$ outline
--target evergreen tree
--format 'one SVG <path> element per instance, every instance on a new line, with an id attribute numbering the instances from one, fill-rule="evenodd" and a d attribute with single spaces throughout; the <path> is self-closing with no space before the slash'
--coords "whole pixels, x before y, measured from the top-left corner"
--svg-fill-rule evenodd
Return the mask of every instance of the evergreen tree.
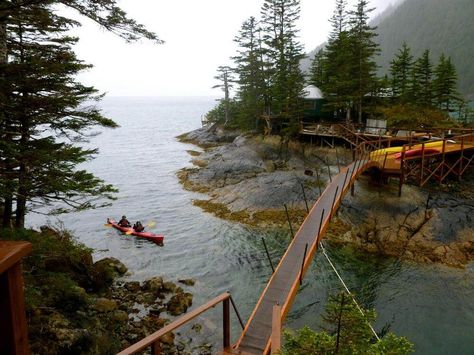
<path id="1" fill-rule="evenodd" d="M 365 311 L 363 315 L 356 306 L 351 298 L 348 294 L 342 292 L 335 296 L 331 296 L 328 301 L 323 318 L 326 325 L 324 331 L 317 333 L 306 327 L 299 331 L 294 335 L 288 332 L 285 333 L 285 342 L 282 353 L 283 355 L 328 354 L 394 354 L 405 355 L 413 352 L 413 346 L 405 337 L 398 337 L 391 333 L 379 335 L 380 340 L 376 340 L 369 324 L 375 320 L 375 313 L 372 311 Z"/>
<path id="2" fill-rule="evenodd" d="M 224 97 L 221 101 L 224 105 L 225 112 L 224 125 L 228 124 L 230 117 L 230 89 L 232 89 L 234 81 L 232 69 L 228 66 L 219 66 L 217 70 L 218 74 L 214 78 L 220 82 L 219 84 L 213 86 L 213 88 L 221 88 L 224 93 Z"/>
<path id="3" fill-rule="evenodd" d="M 324 49 L 320 49 L 315 55 L 311 63 L 309 79 L 309 83 L 319 88 L 323 87 L 326 81 L 325 78 L 326 75 L 324 65 L 325 52 Z"/>
<path id="4" fill-rule="evenodd" d="M 277 114 L 289 121 L 290 127 L 294 128 L 298 126 L 299 116 L 302 110 L 302 103 L 300 99 L 302 97 L 304 85 L 304 77 L 299 65 L 301 59 L 304 57 L 302 45 L 297 41 L 298 31 L 296 28 L 296 23 L 300 16 L 300 5 L 299 0 L 265 0 L 261 9 L 263 34 L 263 39 L 265 46 L 265 59 L 268 64 L 268 71 L 270 79 L 269 85 L 271 94 L 271 102 L 270 104 L 272 112 Z"/>
<path id="5" fill-rule="evenodd" d="M 358 114 L 358 123 L 362 124 L 362 114 L 364 110 L 364 98 L 376 91 L 379 84 L 376 74 L 377 69 L 377 65 L 374 58 L 380 52 L 378 44 L 374 40 L 376 36 L 375 29 L 377 28 L 369 26 L 369 15 L 375 8 L 368 8 L 368 0 L 359 0 L 354 11 L 349 12 L 350 18 L 349 23 L 351 27 L 350 31 L 351 45 L 353 55 L 351 58 L 352 63 L 353 93 L 354 100 Z"/>
<path id="6" fill-rule="evenodd" d="M 452 64 L 450 56 L 447 59 L 443 53 L 439 60 L 439 62 L 434 71 L 435 77 L 433 81 L 433 88 L 435 101 L 438 108 L 447 112 L 453 112 L 457 106 L 460 100 L 460 96 L 456 89 L 457 83 L 457 75 L 455 66 Z"/>
<path id="7" fill-rule="evenodd" d="M 238 89 L 237 94 L 240 101 L 241 109 L 238 115 L 239 124 L 240 128 L 249 129 L 254 127 L 258 119 L 264 112 L 265 102 L 267 101 L 268 93 L 265 77 L 265 65 L 262 59 L 262 48 L 260 36 L 260 29 L 255 18 L 251 17 L 243 23 L 238 35 L 234 40 L 238 44 L 239 48 L 236 56 L 232 57 L 236 65 L 235 72 L 237 76 Z"/>
<path id="8" fill-rule="evenodd" d="M 71 48 L 78 40 L 66 34 L 69 29 L 80 24 L 78 22 L 55 14 L 55 1 L 25 1 L 3 1 L 0 7 L 0 108 L 0 203 L 3 208 L 2 227 L 9 227 L 13 214 L 13 205 L 16 201 L 15 227 L 23 227 L 28 205 L 31 210 L 37 205 L 44 206 L 54 202 L 62 202 L 64 207 L 57 208 L 55 212 L 63 212 L 72 209 L 94 208 L 105 204 L 103 198 L 111 199 L 115 189 L 86 171 L 76 169 L 77 165 L 92 158 L 97 150 L 80 148 L 72 143 L 87 140 L 87 133 L 93 126 L 114 127 L 115 123 L 101 115 L 100 111 L 85 102 L 98 101 L 101 97 L 93 87 L 83 86 L 74 79 L 77 73 L 90 67 L 77 59 Z M 117 7 L 114 0 L 82 1 L 77 0 L 64 3 L 130 42 L 143 36 L 160 42 L 156 36 L 134 21 L 127 18 L 125 13 Z"/>
<path id="9" fill-rule="evenodd" d="M 413 67 L 412 77 L 411 92 L 413 99 L 416 104 L 421 106 L 428 107 L 432 106 L 433 99 L 432 78 L 433 66 L 430 59 L 430 50 L 425 50 L 421 57 L 416 60 Z"/>
<path id="10" fill-rule="evenodd" d="M 325 55 L 323 59 L 323 72 L 326 78 L 322 83 L 321 88 L 327 100 L 326 109 L 338 112 L 339 116 L 344 113 L 349 121 L 353 101 L 351 85 L 352 81 L 351 64 L 350 66 L 351 49 L 349 33 L 347 28 L 348 16 L 346 9 L 346 0 L 337 0 L 335 9 L 330 21 L 332 29 L 329 38 L 328 43 L 325 49 Z"/>
<path id="11" fill-rule="evenodd" d="M 393 95 L 398 101 L 403 102 L 409 102 L 410 98 L 409 96 L 411 79 L 411 75 L 413 63 L 413 57 L 410 52 L 410 49 L 407 45 L 405 41 L 402 46 L 399 50 L 395 57 L 390 64 L 391 86 Z"/>

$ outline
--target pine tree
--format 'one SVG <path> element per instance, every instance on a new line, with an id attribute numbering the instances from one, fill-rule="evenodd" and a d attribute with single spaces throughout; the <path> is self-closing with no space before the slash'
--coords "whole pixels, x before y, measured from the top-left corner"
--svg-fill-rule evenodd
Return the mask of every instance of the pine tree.
<path id="1" fill-rule="evenodd" d="M 239 33 L 234 40 L 238 44 L 239 48 L 236 56 L 232 57 L 235 63 L 235 72 L 238 78 L 236 81 L 239 85 L 237 95 L 240 102 L 241 109 L 238 115 L 239 124 L 240 128 L 249 129 L 254 127 L 259 117 L 263 114 L 266 101 L 268 101 L 268 86 L 265 79 L 265 65 L 262 59 L 262 47 L 260 35 L 260 29 L 255 18 L 251 17 L 243 23 Z"/>
<path id="2" fill-rule="evenodd" d="M 349 12 L 350 18 L 349 23 L 351 27 L 350 31 L 351 45 L 353 53 L 352 60 L 352 72 L 354 84 L 354 89 L 353 94 L 358 114 L 358 123 L 362 124 L 362 114 L 364 110 L 364 98 L 368 96 L 376 90 L 378 86 L 378 80 L 376 75 L 377 67 L 374 57 L 379 54 L 380 50 L 378 45 L 374 40 L 376 36 L 375 27 L 371 27 L 368 23 L 369 21 L 369 15 L 375 8 L 368 8 L 368 0 L 359 0 L 354 11 Z"/>
<path id="3" fill-rule="evenodd" d="M 299 116 L 302 110 L 302 103 L 300 99 L 302 97 L 304 85 L 304 77 L 299 65 L 300 61 L 304 57 L 302 45 L 297 41 L 298 31 L 296 28 L 296 23 L 300 16 L 300 5 L 299 0 L 265 0 L 261 10 L 262 19 L 263 39 L 265 46 L 265 60 L 267 64 L 270 81 L 269 84 L 271 95 L 271 110 L 287 120 L 291 128 L 297 127 L 299 122 Z"/>
<path id="4" fill-rule="evenodd" d="M 347 26 L 348 20 L 348 15 L 346 9 L 346 0 L 337 0 L 335 9 L 330 21 L 332 28 L 327 45 L 325 49 L 325 55 L 323 59 L 323 71 L 325 75 L 325 79 L 322 83 L 321 88 L 328 103 L 325 105 L 327 110 L 339 112 L 338 115 L 345 114 L 348 121 L 350 117 L 353 101 L 351 83 L 352 85 L 352 77 L 350 61 L 351 53 L 350 37 Z"/>
<path id="5" fill-rule="evenodd" d="M 228 124 L 230 117 L 230 91 L 233 87 L 234 80 L 233 73 L 232 69 L 228 66 L 219 66 L 217 70 L 218 74 L 214 78 L 220 82 L 219 84 L 213 86 L 213 88 L 221 88 L 224 93 L 224 98 L 220 101 L 224 104 L 225 112 L 224 125 Z"/>
<path id="6" fill-rule="evenodd" d="M 454 111 L 460 100 L 460 96 L 456 89 L 457 83 L 457 75 L 455 66 L 452 64 L 450 56 L 447 59 L 443 53 L 440 57 L 439 62 L 434 71 L 435 77 L 433 81 L 433 85 L 434 97 L 437 107 L 442 110 L 448 112 Z"/>
<path id="7" fill-rule="evenodd" d="M 326 81 L 325 77 L 326 75 L 324 65 L 325 52 L 324 49 L 320 49 L 315 55 L 311 63 L 309 79 L 309 83 L 319 88 L 323 87 Z"/>
<path id="8" fill-rule="evenodd" d="M 399 101 L 404 103 L 409 102 L 410 98 L 409 96 L 411 79 L 411 75 L 413 64 L 413 57 L 410 52 L 410 49 L 407 45 L 405 41 L 402 46 L 399 50 L 394 59 L 391 61 L 390 66 L 391 84 L 393 96 Z"/>
<path id="9" fill-rule="evenodd" d="M 426 107 L 431 107 L 433 102 L 432 73 L 434 71 L 432 70 L 433 66 L 430 59 L 430 50 L 425 50 L 421 57 L 416 60 L 414 64 L 412 73 L 411 94 L 415 103 L 418 105 Z"/>
<path id="10" fill-rule="evenodd" d="M 108 204 L 104 199 L 113 199 L 114 188 L 86 171 L 77 169 L 77 165 L 90 159 L 98 152 L 94 149 L 85 149 L 74 145 L 74 142 L 87 140 L 87 131 L 93 126 L 114 127 L 115 123 L 101 115 L 99 110 L 85 102 L 98 101 L 101 97 L 93 87 L 83 86 L 74 79 L 78 72 L 91 67 L 77 59 L 72 49 L 77 40 L 66 33 L 71 27 L 78 26 L 79 22 L 55 14 L 54 1 L 25 1 L 20 2 L 10 1 L 2 2 L 0 16 L 0 52 L 7 54 L 0 63 L 0 106 L 0 203 L 3 208 L 2 227 L 9 227 L 13 212 L 13 205 L 16 201 L 15 226 L 22 229 L 27 208 L 34 209 L 37 204 L 43 207 L 52 203 L 63 202 L 56 212 L 93 208 Z M 66 4 L 130 42 L 143 37 L 159 41 L 156 36 L 134 21 L 127 18 L 125 13 L 115 5 L 115 0 L 89 2 L 76 0 Z"/>

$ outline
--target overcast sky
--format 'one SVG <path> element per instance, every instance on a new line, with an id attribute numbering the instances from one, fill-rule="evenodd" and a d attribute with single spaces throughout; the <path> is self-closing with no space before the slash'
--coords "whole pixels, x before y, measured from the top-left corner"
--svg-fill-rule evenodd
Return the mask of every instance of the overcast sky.
<path id="1" fill-rule="evenodd" d="M 213 78 L 219 65 L 230 64 L 229 57 L 235 54 L 234 38 L 241 26 L 242 22 L 251 16 L 259 17 L 260 9 L 263 0 L 123 0 L 118 2 L 128 14 L 139 22 L 145 24 L 149 30 L 156 32 L 166 43 L 161 45 L 157 45 L 144 41 L 129 45 L 119 38 L 82 19 L 84 26 L 73 32 L 80 36 L 80 41 L 76 48 L 79 58 L 95 66 L 94 68 L 80 75 L 79 80 L 84 83 L 92 85 L 111 96 L 221 96 L 219 89 L 210 89 L 216 83 Z M 326 40 L 330 27 L 328 20 L 332 15 L 335 0 L 301 0 L 300 39 L 306 51 L 310 51 Z M 395 0 L 372 0 L 371 5 L 377 7 L 376 14 L 382 11 Z M 349 0 L 349 4 L 354 4 L 357 0 Z"/>

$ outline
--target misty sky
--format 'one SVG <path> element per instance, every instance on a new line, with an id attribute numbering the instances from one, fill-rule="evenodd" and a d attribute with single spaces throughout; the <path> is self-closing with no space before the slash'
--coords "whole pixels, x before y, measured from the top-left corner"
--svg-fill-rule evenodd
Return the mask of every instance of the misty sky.
<path id="1" fill-rule="evenodd" d="M 262 0 L 123 0 L 118 3 L 128 14 L 139 22 L 145 24 L 149 30 L 156 32 L 166 43 L 162 45 L 157 45 L 144 41 L 129 45 L 119 38 L 82 19 L 84 26 L 73 32 L 81 38 L 76 48 L 79 58 L 95 67 L 79 76 L 79 80 L 85 84 L 92 85 L 111 96 L 221 96 L 220 90 L 210 88 L 216 83 L 213 78 L 219 65 L 230 64 L 229 57 L 235 54 L 235 46 L 233 39 L 238 32 L 243 21 L 252 16 L 259 17 Z M 335 0 L 301 0 L 300 40 L 308 52 L 326 40 L 330 27 L 328 20 L 332 14 Z M 378 13 L 395 0 L 372 0 L 371 5 L 378 8 L 374 13 Z M 349 4 L 354 4 L 356 0 L 348 0 Z"/>

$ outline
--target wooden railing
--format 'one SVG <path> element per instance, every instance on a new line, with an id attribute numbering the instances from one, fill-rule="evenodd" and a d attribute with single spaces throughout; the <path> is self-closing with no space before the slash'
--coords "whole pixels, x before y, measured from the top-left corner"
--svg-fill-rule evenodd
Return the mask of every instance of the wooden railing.
<path id="1" fill-rule="evenodd" d="M 230 351 L 231 344 L 230 329 L 230 305 L 231 303 L 243 329 L 244 326 L 230 293 L 226 292 L 213 299 L 181 317 L 152 334 L 122 351 L 117 355 L 127 355 L 134 354 L 147 348 L 150 347 L 152 355 L 156 355 L 161 353 L 161 347 L 160 338 L 187 323 L 201 314 L 214 307 L 218 304 L 222 302 L 223 306 L 223 348 Z"/>
<path id="2" fill-rule="evenodd" d="M 23 289 L 24 285 L 21 268 L 21 259 L 31 252 L 32 248 L 31 244 L 27 242 L 0 241 L 0 354 L 11 355 L 25 355 L 29 354 L 29 348 L 27 334 L 27 326 L 25 314 L 24 297 L 24 293 Z"/>

